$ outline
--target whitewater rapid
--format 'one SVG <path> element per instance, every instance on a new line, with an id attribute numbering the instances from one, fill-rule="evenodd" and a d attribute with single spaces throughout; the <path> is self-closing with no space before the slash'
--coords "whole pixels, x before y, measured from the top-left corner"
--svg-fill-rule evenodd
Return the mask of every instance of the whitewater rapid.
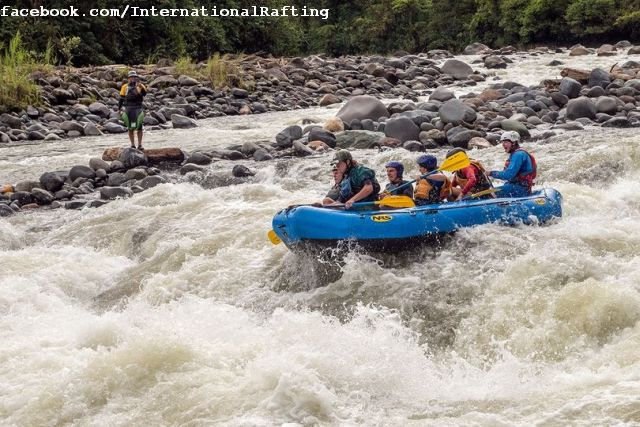
<path id="1" fill-rule="evenodd" d="M 0 220 L 0 424 L 12 426 L 138 426 L 161 425 L 201 426 L 346 425 L 388 426 L 485 425 L 639 425 L 640 419 L 640 201 L 638 194 L 640 158 L 637 130 L 588 127 L 582 132 L 561 132 L 547 140 L 525 144 L 538 158 L 540 185 L 555 187 L 564 195 L 564 218 L 542 227 L 488 225 L 459 231 L 440 248 L 418 248 L 409 256 L 378 259 L 355 252 L 348 255 L 338 277 L 321 277 L 315 264 L 266 239 L 273 213 L 284 206 L 321 199 L 330 184 L 329 154 L 263 163 L 243 162 L 258 174 L 246 184 L 216 187 L 206 177 L 229 171 L 235 162 L 212 163 L 203 181 L 179 179 L 96 209 L 29 212 Z M 337 109 L 316 109 L 204 120 L 197 129 L 147 133 L 147 147 L 179 146 L 187 150 L 219 148 L 246 141 L 271 140 L 280 129 L 308 118 L 321 123 Z M 43 172 L 83 164 L 107 147 L 125 143 L 121 135 L 28 145 L 0 146 L 0 183 L 36 178 Z M 608 67 L 627 58 L 570 57 L 560 54 L 516 59 L 518 63 L 496 73 L 500 78 L 530 84 L 557 76 L 559 68 L 544 65 L 555 58 L 577 68 Z M 410 175 L 416 174 L 415 154 L 400 149 L 386 152 L 355 150 L 354 155 L 383 175 L 384 164 L 391 159 L 403 161 Z M 470 153 L 490 168 L 500 168 L 506 156 L 500 146 Z M 442 160 L 445 150 L 435 151 Z"/>

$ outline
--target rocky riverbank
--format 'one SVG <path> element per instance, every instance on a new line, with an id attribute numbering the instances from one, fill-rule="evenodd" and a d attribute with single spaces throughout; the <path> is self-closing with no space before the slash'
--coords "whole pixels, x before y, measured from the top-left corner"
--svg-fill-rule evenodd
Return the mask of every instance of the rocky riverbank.
<path id="1" fill-rule="evenodd" d="M 295 125 L 282 130 L 272 143 L 248 142 L 223 149 L 184 153 L 178 148 L 141 151 L 128 149 L 107 150 L 100 159 L 91 159 L 88 165 L 78 165 L 67 171 L 47 172 L 34 181 L 25 181 L 0 187 L 0 216 L 43 206 L 76 209 L 86 206 L 99 206 L 116 197 L 126 197 L 179 175 L 203 173 L 210 163 L 220 160 L 264 162 L 275 158 L 303 156 L 338 148 L 362 148 L 401 147 L 410 151 L 423 151 L 446 146 L 483 148 L 496 143 L 502 131 L 517 130 L 523 138 L 545 138 L 567 130 L 579 130 L 587 126 L 620 127 L 640 126 L 640 63 L 631 61 L 589 70 L 564 68 L 561 79 L 543 81 L 532 87 L 509 81 L 496 81 L 483 90 L 456 97 L 453 89 L 474 85 L 492 76 L 473 71 L 472 64 L 482 61 L 487 68 L 507 66 L 515 49 L 492 50 L 476 43 L 467 48 L 467 53 L 481 55 L 470 64 L 450 58 L 450 53 L 441 51 L 395 57 L 351 57 L 330 59 L 319 56 L 281 60 L 253 56 L 243 60 L 244 81 L 254 81 L 252 93 L 238 87 L 217 91 L 186 76 L 173 77 L 167 67 L 149 67 L 144 70 L 149 88 L 147 125 L 153 128 L 176 127 L 198 125 L 193 119 L 228 114 L 244 114 L 301 108 L 314 104 L 326 105 L 349 99 L 336 116 L 323 124 Z M 46 91 L 49 106 L 1 116 L 0 137 L 6 141 L 70 137 L 123 130 L 116 113 L 119 67 L 101 67 L 37 80 Z M 246 164 L 237 164 L 218 185 L 230 185 L 254 174 Z M 570 55 L 587 54 L 605 56 L 614 46 L 591 50 L 575 45 Z M 550 52 L 545 47 L 517 55 L 537 55 Z M 384 97 L 405 98 L 400 102 L 385 104 L 379 100 Z M 90 95 L 100 100 L 86 105 Z M 634 48 L 619 43 L 632 54 Z"/>

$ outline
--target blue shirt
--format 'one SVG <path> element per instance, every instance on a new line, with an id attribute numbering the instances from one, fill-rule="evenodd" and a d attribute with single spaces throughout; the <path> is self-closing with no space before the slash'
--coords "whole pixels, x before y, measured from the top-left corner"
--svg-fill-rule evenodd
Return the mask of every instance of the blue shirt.
<path id="1" fill-rule="evenodd" d="M 510 162 L 508 167 L 502 171 L 491 171 L 490 174 L 491 177 L 510 182 L 515 182 L 518 175 L 525 175 L 533 172 L 533 167 L 530 156 L 524 151 L 518 150 L 510 155 Z"/>

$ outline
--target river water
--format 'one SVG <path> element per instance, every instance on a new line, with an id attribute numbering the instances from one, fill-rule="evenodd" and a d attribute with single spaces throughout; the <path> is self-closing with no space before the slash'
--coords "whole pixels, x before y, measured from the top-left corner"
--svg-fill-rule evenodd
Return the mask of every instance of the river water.
<path id="1" fill-rule="evenodd" d="M 354 252 L 347 256 L 338 277 L 321 277 L 312 261 L 292 254 L 282 245 L 274 246 L 265 238 L 274 212 L 287 205 L 320 199 L 330 185 L 329 155 L 248 165 L 258 173 L 249 183 L 221 187 L 184 178 L 96 209 L 31 212 L 0 220 L 0 424 L 20 426 L 73 426 L 224 425 L 234 426 L 313 425 L 429 426 L 442 425 L 640 425 L 640 202 L 637 193 L 640 165 L 637 130 L 592 128 L 524 145 L 537 155 L 540 184 L 557 188 L 564 196 L 564 218 L 544 227 L 488 225 L 460 231 L 440 248 L 417 248 L 411 256 L 380 259 Z M 179 146 L 189 150 L 222 147 L 238 142 L 268 140 L 284 127 L 307 118 L 321 122 L 337 109 L 317 109 L 205 120 L 195 129 L 147 133 L 147 147 Z M 0 183 L 36 178 L 43 172 L 86 163 L 106 147 L 126 143 L 123 135 L 28 145 L 0 146 Z M 521 58 L 498 76 L 528 84 L 558 76 L 560 68 L 544 66 L 553 58 L 577 67 L 609 66 L 627 56 L 572 58 L 563 54 Z M 383 175 L 385 161 L 402 160 L 414 176 L 414 154 L 401 150 L 382 152 L 356 150 L 354 155 Z M 470 153 L 490 167 L 499 167 L 506 157 L 500 146 Z M 234 163 L 222 161 L 209 166 L 207 177 L 229 171 Z"/>

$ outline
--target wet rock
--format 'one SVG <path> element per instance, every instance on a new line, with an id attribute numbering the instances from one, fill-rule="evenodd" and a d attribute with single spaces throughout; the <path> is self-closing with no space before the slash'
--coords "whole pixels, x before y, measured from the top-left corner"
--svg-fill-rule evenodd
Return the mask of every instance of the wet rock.
<path id="1" fill-rule="evenodd" d="M 240 150 L 243 154 L 249 156 L 253 155 L 254 152 L 260 148 L 256 143 L 249 141 L 248 141 L 244 143 L 243 144 Z"/>
<path id="2" fill-rule="evenodd" d="M 189 76 L 184 75 L 180 75 L 178 78 L 178 83 L 182 86 L 196 86 L 200 83 L 197 80 Z"/>
<path id="3" fill-rule="evenodd" d="M 52 203 L 55 199 L 54 195 L 47 191 L 43 189 L 39 188 L 35 188 L 30 191 L 34 200 L 40 205 L 48 205 Z"/>
<path id="4" fill-rule="evenodd" d="M 91 113 L 99 116 L 103 118 L 109 118 L 111 114 L 111 110 L 104 104 L 101 102 L 95 102 L 90 104 L 88 108 Z"/>
<path id="5" fill-rule="evenodd" d="M 431 101 L 433 100 L 441 102 L 445 102 L 451 99 L 454 99 L 455 97 L 454 93 L 448 89 L 445 88 L 441 86 L 442 87 L 438 87 L 429 97 L 430 102 Z"/>
<path id="6" fill-rule="evenodd" d="M 45 172 L 40 176 L 39 180 L 42 185 L 47 191 L 55 193 L 63 187 L 65 179 L 65 177 L 55 172 Z"/>
<path id="7" fill-rule="evenodd" d="M 144 152 L 133 148 L 125 148 L 120 155 L 119 159 L 127 170 L 133 168 L 140 166 L 147 166 L 148 162 Z"/>
<path id="8" fill-rule="evenodd" d="M 173 128 L 177 128 L 182 129 L 197 127 L 196 121 L 183 115 L 177 114 L 170 115 Z"/>
<path id="9" fill-rule="evenodd" d="M 195 152 L 190 154 L 186 160 L 187 163 L 191 163 L 199 165 L 206 165 L 211 164 L 212 160 L 213 159 L 209 156 L 203 153 L 199 152 Z"/>
<path id="10" fill-rule="evenodd" d="M 84 208 L 87 203 L 87 200 L 72 200 L 70 201 L 65 203 L 64 206 L 65 209 L 74 210 L 79 210 L 83 208 Z"/>
<path id="11" fill-rule="evenodd" d="M 322 129 L 314 128 L 309 132 L 308 137 L 308 141 L 320 141 L 324 142 L 327 146 L 331 148 L 335 148 L 336 144 L 336 139 L 335 135 L 331 132 Z"/>
<path id="12" fill-rule="evenodd" d="M 33 189 L 38 188 L 42 188 L 41 184 L 39 181 L 27 180 L 28 181 L 24 181 L 18 182 L 12 192 L 31 192 Z"/>
<path id="13" fill-rule="evenodd" d="M 17 191 L 13 193 L 12 193 L 10 197 L 10 200 L 15 201 L 17 202 L 19 206 L 23 206 L 34 202 L 34 201 L 33 197 L 30 192 L 22 191 Z"/>
<path id="14" fill-rule="evenodd" d="M 585 97 L 580 97 L 575 99 L 570 100 L 567 105 L 566 116 L 568 119 L 573 120 L 580 118 L 585 118 L 594 119 L 597 111 L 595 103 L 589 98 Z"/>
<path id="15" fill-rule="evenodd" d="M 12 128 L 17 129 L 21 128 L 23 123 L 21 119 L 10 114 L 4 113 L 0 115 L 0 122 L 3 123 Z"/>
<path id="16" fill-rule="evenodd" d="M 340 109 L 336 116 L 344 122 L 349 122 L 354 119 L 366 119 L 377 120 L 381 117 L 389 117 L 389 112 L 381 101 L 374 97 L 369 95 L 360 95 L 352 98 Z"/>
<path id="17" fill-rule="evenodd" d="M 467 78 L 471 74 L 473 74 L 473 69 L 469 65 L 462 61 L 453 59 L 448 59 L 441 68 L 442 72 L 451 76 L 458 80 L 463 80 Z"/>
<path id="18" fill-rule="evenodd" d="M 69 172 L 69 178 L 72 182 L 81 177 L 91 180 L 95 178 L 95 171 L 91 167 L 82 165 L 78 165 L 71 168 Z"/>
<path id="19" fill-rule="evenodd" d="M 489 55 L 491 56 L 487 56 L 484 60 L 484 64 L 486 68 L 491 69 L 503 69 L 507 68 L 507 64 L 501 57 L 493 55 Z"/>
<path id="20" fill-rule="evenodd" d="M 342 101 L 340 98 L 335 95 L 331 94 L 326 94 L 320 99 L 319 104 L 321 106 L 326 106 L 338 103 L 341 103 Z"/>
<path id="21" fill-rule="evenodd" d="M 631 122 L 625 117 L 613 117 L 602 124 L 602 127 L 627 128 L 632 126 Z"/>
<path id="22" fill-rule="evenodd" d="M 560 92 L 565 95 L 570 99 L 576 98 L 580 93 L 582 86 L 579 82 L 571 78 L 566 77 L 562 79 L 559 88 Z"/>
<path id="23" fill-rule="evenodd" d="M 402 142 L 402 147 L 407 150 L 411 152 L 419 152 L 424 151 L 425 148 L 423 144 L 419 141 L 414 140 L 410 140 L 403 143 Z"/>
<path id="24" fill-rule="evenodd" d="M 116 187 L 122 185 L 127 180 L 124 173 L 116 172 L 114 172 L 110 174 L 109 173 L 106 184 L 108 186 Z"/>
<path id="25" fill-rule="evenodd" d="M 293 147 L 295 154 L 302 157 L 314 154 L 314 151 L 299 141 L 294 141 L 293 143 Z"/>
<path id="26" fill-rule="evenodd" d="M 108 172 L 110 169 L 110 164 L 105 161 L 101 159 L 97 158 L 91 158 L 89 162 L 89 167 L 90 167 L 95 171 L 102 169 Z"/>
<path id="27" fill-rule="evenodd" d="M 180 174 L 184 175 L 188 173 L 196 171 L 198 172 L 202 172 L 206 170 L 203 166 L 198 165 L 189 163 L 187 163 L 180 168 Z"/>
<path id="28" fill-rule="evenodd" d="M 526 126 L 522 123 L 516 120 L 507 119 L 500 122 L 501 128 L 506 131 L 515 131 L 519 133 L 522 138 L 530 138 L 530 133 Z"/>
<path id="29" fill-rule="evenodd" d="M 103 134 L 96 126 L 96 125 L 92 123 L 88 123 L 84 126 L 83 131 L 84 135 L 89 136 L 98 136 Z"/>
<path id="30" fill-rule="evenodd" d="M 463 122 L 472 123 L 476 120 L 477 114 L 473 109 L 456 99 L 451 99 L 443 104 L 439 110 L 440 119 L 445 123 L 451 123 L 455 125 L 459 124 Z"/>
<path id="31" fill-rule="evenodd" d="M 414 140 L 418 140 L 420 131 L 419 127 L 409 118 L 405 117 L 395 117 L 388 119 L 385 123 L 385 136 L 397 139 L 402 142 Z"/>
<path id="32" fill-rule="evenodd" d="M 105 132 L 113 134 L 117 134 L 127 132 L 127 130 L 125 127 L 118 124 L 116 123 L 108 122 L 102 127 Z"/>
<path id="33" fill-rule="evenodd" d="M 360 130 L 356 130 L 352 131 L 345 131 L 336 135 L 336 147 L 342 149 L 357 149 L 378 148 L 381 144 L 382 139 L 385 138 L 385 134 L 380 132 L 375 132 Z"/>
<path id="34" fill-rule="evenodd" d="M 586 96 L 590 98 L 597 98 L 606 95 L 606 91 L 600 86 L 594 86 L 587 91 Z"/>
<path id="35" fill-rule="evenodd" d="M 139 180 L 143 179 L 147 177 L 147 173 L 145 169 L 139 168 L 132 168 L 134 169 L 129 169 L 124 175 L 124 177 L 125 181 L 132 180 Z"/>
<path id="36" fill-rule="evenodd" d="M 293 141 L 297 140 L 302 138 L 302 129 L 299 125 L 294 125 L 286 128 L 280 132 L 276 136 L 276 144 L 278 148 L 289 148 L 293 145 Z"/>
<path id="37" fill-rule="evenodd" d="M 478 55 L 486 53 L 492 51 L 489 47 L 484 44 L 476 42 L 473 43 L 465 47 L 463 54 L 468 55 Z"/>
<path id="38" fill-rule="evenodd" d="M 269 152 L 265 149 L 264 148 L 260 148 L 254 152 L 253 155 L 254 160 L 258 162 L 271 160 L 273 158 Z"/>
<path id="39" fill-rule="evenodd" d="M 0 217 L 7 217 L 14 214 L 14 210 L 9 207 L 9 206 L 4 204 L 0 204 Z"/>
<path id="40" fill-rule="evenodd" d="M 606 71 L 600 68 L 595 68 L 590 72 L 588 83 L 588 87 L 593 88 L 591 87 L 599 86 L 603 88 L 607 87 L 611 81 L 610 74 Z"/>
<path id="41" fill-rule="evenodd" d="M 588 50 L 588 49 L 581 45 L 577 45 L 577 46 L 571 48 L 569 55 L 570 56 L 579 56 L 588 55 L 592 53 Z"/>
<path id="42" fill-rule="evenodd" d="M 603 44 L 596 50 L 597 56 L 615 56 L 616 54 L 616 49 L 613 45 L 607 44 Z"/>
<path id="43" fill-rule="evenodd" d="M 617 102 L 615 98 L 603 96 L 598 98 L 596 102 L 596 108 L 598 112 L 603 113 L 614 115 L 617 111 Z"/>
<path id="44" fill-rule="evenodd" d="M 100 188 L 100 195 L 101 199 L 106 200 L 113 200 L 119 198 L 126 198 L 130 197 L 134 194 L 132 190 L 128 188 L 124 187 L 112 187 L 107 186 Z"/>
<path id="45" fill-rule="evenodd" d="M 156 186 L 163 183 L 166 183 L 167 181 L 165 178 L 159 175 L 155 175 L 153 176 L 149 176 L 145 178 L 140 182 L 140 186 L 144 189 L 148 189 Z"/>
<path id="46" fill-rule="evenodd" d="M 232 170 L 232 175 L 235 177 L 247 177 L 254 176 L 255 172 L 252 171 L 247 167 L 243 165 L 235 165 Z"/>

